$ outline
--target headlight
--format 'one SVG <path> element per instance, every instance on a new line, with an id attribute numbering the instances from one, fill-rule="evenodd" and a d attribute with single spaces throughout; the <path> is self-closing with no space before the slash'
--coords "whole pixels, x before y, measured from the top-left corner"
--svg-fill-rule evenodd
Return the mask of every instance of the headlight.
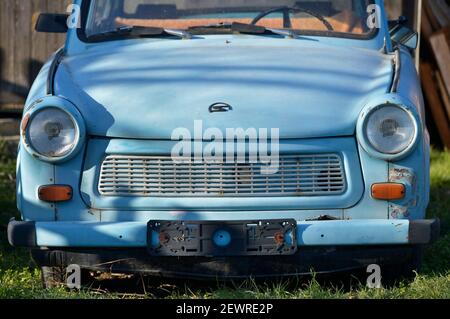
<path id="1" fill-rule="evenodd" d="M 416 130 L 413 118 L 403 109 L 397 106 L 389 105 L 380 108 L 374 111 L 368 116 L 366 130 L 367 137 L 369 142 L 373 148 L 382 153 L 389 154 L 396 154 L 400 153 L 409 147 L 413 141 L 416 133 Z"/>
<path id="2" fill-rule="evenodd" d="M 50 162 L 60 162 L 68 159 L 75 155 L 80 148 L 85 136 L 85 127 L 83 118 L 75 106 L 68 101 L 58 97 L 47 97 L 34 104 L 29 110 L 22 121 L 21 132 L 24 143 L 23 144 L 28 152 L 39 159 Z"/>
<path id="3" fill-rule="evenodd" d="M 69 114 L 57 108 L 46 108 L 34 115 L 30 120 L 28 127 L 28 140 L 32 148 L 41 155 L 51 158 L 57 158 L 65 156 L 71 152 L 74 148 L 76 146 L 78 134 L 75 122 Z"/>
<path id="4" fill-rule="evenodd" d="M 397 159 L 407 154 L 414 146 L 417 140 L 419 127 L 418 120 L 408 108 L 401 105 L 391 103 L 387 103 L 372 108 L 362 114 L 363 116 L 358 124 L 358 138 L 361 144 L 367 152 L 375 156 L 388 160 Z"/>

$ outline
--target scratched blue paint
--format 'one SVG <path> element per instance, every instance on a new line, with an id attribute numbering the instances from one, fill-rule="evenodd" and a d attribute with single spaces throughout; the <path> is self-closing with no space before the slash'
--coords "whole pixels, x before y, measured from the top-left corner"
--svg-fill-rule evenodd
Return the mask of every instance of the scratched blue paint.
<path id="1" fill-rule="evenodd" d="M 114 223 L 82 222 L 38 222 L 35 226 L 38 246 L 58 247 L 147 247 L 147 222 L 118 222 Z M 394 221 L 384 220 L 359 220 L 357 221 L 324 221 L 298 222 L 297 235 L 297 242 L 299 246 L 355 245 L 408 244 L 408 238 L 409 220 Z M 218 233 L 215 239 L 218 245 L 225 245 L 233 238 L 229 238 L 223 233 Z M 152 244 L 157 244 L 156 234 Z"/>

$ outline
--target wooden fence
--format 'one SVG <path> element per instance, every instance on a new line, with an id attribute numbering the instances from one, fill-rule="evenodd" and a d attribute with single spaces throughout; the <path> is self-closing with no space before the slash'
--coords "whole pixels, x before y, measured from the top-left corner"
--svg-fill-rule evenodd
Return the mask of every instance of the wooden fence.
<path id="1" fill-rule="evenodd" d="M 31 84 L 42 65 L 55 50 L 63 44 L 64 39 L 64 35 L 38 33 L 34 31 L 34 22 L 37 15 L 41 12 L 55 12 L 64 13 L 69 1 L 67 0 L 0 0 L 0 109 L 21 107 Z"/>
<path id="2" fill-rule="evenodd" d="M 0 115 L 6 109 L 13 109 L 20 110 L 30 86 L 42 65 L 55 50 L 63 44 L 64 35 L 35 33 L 34 28 L 34 22 L 39 12 L 56 12 L 63 13 L 71 1 L 67 0 L 0 0 Z M 410 10 L 418 0 L 385 0 L 393 17 Z M 411 13 L 406 12 L 414 20 Z"/>

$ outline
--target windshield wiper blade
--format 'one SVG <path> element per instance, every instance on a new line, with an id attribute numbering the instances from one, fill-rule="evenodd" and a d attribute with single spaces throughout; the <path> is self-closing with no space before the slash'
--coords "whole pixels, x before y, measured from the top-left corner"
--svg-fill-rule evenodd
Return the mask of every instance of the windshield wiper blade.
<path id="1" fill-rule="evenodd" d="M 264 35 L 269 33 L 283 36 L 291 38 L 296 38 L 298 35 L 294 31 L 285 29 L 281 29 L 269 28 L 252 24 L 248 24 L 236 22 L 222 22 L 222 23 L 203 25 L 189 27 L 188 31 L 189 30 L 214 29 L 229 29 L 233 32 L 236 32 L 244 34 L 259 34 Z"/>
<path id="2" fill-rule="evenodd" d="M 232 23 L 228 22 L 222 22 L 220 23 L 212 24 L 193 26 L 189 27 L 188 30 L 208 29 L 231 29 L 232 25 Z"/>
<path id="3" fill-rule="evenodd" d="M 185 30 L 173 29 L 167 29 L 155 27 L 128 26 L 122 27 L 126 29 L 127 29 L 131 36 L 137 36 L 145 37 L 152 36 L 156 36 L 169 35 L 178 37 L 184 39 L 190 39 L 193 37 L 192 36 L 189 32 Z"/>
<path id="4" fill-rule="evenodd" d="M 192 39 L 192 34 L 185 30 L 177 29 L 164 29 L 164 31 L 165 33 L 170 35 L 179 37 L 183 39 Z"/>
<path id="5" fill-rule="evenodd" d="M 144 37 L 153 37 L 169 35 L 178 37 L 182 39 L 191 39 L 192 35 L 188 31 L 175 29 L 166 29 L 155 27 L 128 26 L 123 26 L 114 30 L 101 33 L 94 35 L 88 38 L 103 38 L 119 36 Z"/>
<path id="6" fill-rule="evenodd" d="M 291 30 L 285 29 L 267 28 L 263 26 L 257 26 L 259 25 L 240 23 L 234 22 L 231 26 L 232 31 L 233 31 L 245 34 L 249 34 L 264 35 L 268 33 L 270 33 L 283 36 L 290 38 L 297 38 L 299 35 L 295 32 Z"/>
<path id="7" fill-rule="evenodd" d="M 195 26 L 191 27 L 187 30 L 175 29 L 167 29 L 155 27 L 129 26 L 123 26 L 111 31 L 100 33 L 89 37 L 90 39 L 127 36 L 134 37 L 153 37 L 169 35 L 178 37 L 182 39 L 192 39 L 192 34 L 188 31 L 192 30 L 205 29 L 229 29 L 233 32 L 236 32 L 244 34 L 267 35 L 269 33 L 291 38 L 297 38 L 298 34 L 292 30 L 284 29 L 267 28 L 263 26 L 234 22 L 231 23 L 225 22 L 224 23 L 212 24 L 201 26 Z"/>
<path id="8" fill-rule="evenodd" d="M 286 29 L 267 28 L 266 28 L 266 30 L 271 32 L 271 33 L 283 36 L 294 39 L 298 38 L 299 36 L 295 31 Z"/>

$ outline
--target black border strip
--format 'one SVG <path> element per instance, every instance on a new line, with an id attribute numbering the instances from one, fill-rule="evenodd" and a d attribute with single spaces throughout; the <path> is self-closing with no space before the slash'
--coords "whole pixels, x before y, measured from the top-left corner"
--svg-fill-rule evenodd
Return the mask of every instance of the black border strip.
<path id="1" fill-rule="evenodd" d="M 400 49 L 396 49 L 395 54 L 395 56 L 393 62 L 394 66 L 393 64 L 394 71 L 393 69 L 394 74 L 393 75 L 393 79 L 391 88 L 390 92 L 393 93 L 397 93 L 398 91 L 399 83 L 400 79 L 401 67 L 401 54 Z"/>
<path id="2" fill-rule="evenodd" d="M 50 95 L 55 95 L 55 87 L 54 85 L 56 73 L 60 64 L 61 63 L 64 56 L 65 52 L 64 48 L 60 48 L 56 53 L 50 67 L 47 79 L 47 94 Z"/>
<path id="3" fill-rule="evenodd" d="M 337 312 L 345 313 L 346 317 L 353 318 L 358 318 L 372 310 L 382 309 L 382 314 L 387 313 L 397 317 L 410 317 L 426 309 L 427 313 L 438 313 L 440 308 L 444 314 L 448 307 L 448 300 L 414 299 L 338 299 L 334 300 L 326 299 L 260 299 L 256 300 L 232 299 L 132 299 L 39 299 L 40 294 L 36 293 L 36 299 L 0 299 L 0 305 L 3 309 L 10 310 L 16 317 L 21 315 L 32 316 L 38 312 L 47 313 L 56 313 L 57 308 L 61 307 L 62 311 L 69 309 L 72 316 L 85 317 L 87 313 L 99 318 L 110 312 L 114 314 L 113 318 L 121 316 L 127 318 L 133 313 L 148 313 L 150 308 L 153 313 L 157 314 L 161 313 L 163 318 L 280 318 L 288 318 L 301 317 L 295 313 L 313 313 L 315 317 L 334 317 Z M 250 313 L 246 311 L 229 311 L 235 309 L 235 305 L 248 305 L 257 305 L 254 309 L 261 310 L 264 304 L 267 311 Z M 206 306 L 210 306 L 208 315 L 198 311 Z M 186 308 L 197 306 L 195 314 L 191 309 L 190 313 L 186 313 Z M 317 294 L 311 298 L 321 298 Z M 270 303 L 270 310 L 266 308 Z"/>

